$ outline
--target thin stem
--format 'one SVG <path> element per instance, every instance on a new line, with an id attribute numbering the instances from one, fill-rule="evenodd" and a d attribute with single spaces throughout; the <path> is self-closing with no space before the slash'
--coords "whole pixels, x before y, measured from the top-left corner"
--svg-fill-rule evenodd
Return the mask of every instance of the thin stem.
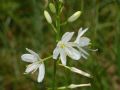
<path id="1" fill-rule="evenodd" d="M 52 54 L 51 56 L 45 58 L 42 60 L 47 60 L 51 58 L 52 58 Z"/>
<path id="2" fill-rule="evenodd" d="M 60 19 L 58 15 L 57 18 L 56 24 L 57 30 L 58 33 L 57 34 L 57 41 L 59 41 L 60 37 Z"/>
<path id="3" fill-rule="evenodd" d="M 53 90 L 55 90 L 56 86 L 56 60 L 54 60 L 54 65 L 53 78 Z"/>
<path id="4" fill-rule="evenodd" d="M 84 0 L 81 0 L 81 11 L 84 12 Z"/>
<path id="5" fill-rule="evenodd" d="M 52 27 L 55 32 L 56 34 L 57 32 L 57 31 L 54 25 L 52 23 L 51 25 Z"/>
<path id="6" fill-rule="evenodd" d="M 66 21 L 62 23 L 61 26 L 65 25 L 69 22 Z"/>
<path id="7" fill-rule="evenodd" d="M 58 42 L 60 38 L 60 9 L 61 9 L 59 1 L 56 1 L 56 11 L 57 9 L 56 18 L 56 27 L 57 33 L 56 42 Z M 53 90 L 56 90 L 56 64 L 57 60 L 54 60 L 54 65 L 53 69 L 54 67 L 53 76 Z"/>
<path id="8" fill-rule="evenodd" d="M 51 56 L 45 58 L 41 60 L 40 59 L 40 63 L 41 63 L 51 58 L 52 58 L 52 54 Z"/>

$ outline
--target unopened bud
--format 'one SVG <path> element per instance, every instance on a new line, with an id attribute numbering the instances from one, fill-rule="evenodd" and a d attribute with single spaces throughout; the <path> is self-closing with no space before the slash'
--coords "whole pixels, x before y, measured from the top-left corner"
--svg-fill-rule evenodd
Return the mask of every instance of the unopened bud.
<path id="1" fill-rule="evenodd" d="M 68 22 L 73 22 L 79 18 L 81 14 L 81 11 L 78 11 L 76 12 L 71 16 L 68 18 Z"/>
<path id="2" fill-rule="evenodd" d="M 56 9 L 54 4 L 52 2 L 51 4 L 50 2 L 49 7 L 51 11 L 51 12 L 56 13 Z"/>
<path id="3" fill-rule="evenodd" d="M 56 88 L 59 90 L 68 89 L 72 89 L 80 87 L 87 87 L 92 85 L 89 83 L 87 84 L 71 84 L 68 86 L 64 86 Z"/>
<path id="4" fill-rule="evenodd" d="M 50 15 L 45 9 L 44 13 L 45 19 L 46 17 L 47 22 L 51 24 L 52 22 L 52 20 Z"/>
<path id="5" fill-rule="evenodd" d="M 72 89 L 80 87 L 92 86 L 91 85 L 90 83 L 87 84 L 77 84 L 79 85 L 75 84 L 72 84 L 67 87 L 71 89 Z"/>
<path id="6" fill-rule="evenodd" d="M 71 71 L 82 75 L 90 78 L 91 76 L 91 75 L 81 70 L 74 67 L 71 67 L 70 69 Z"/>
<path id="7" fill-rule="evenodd" d="M 62 3 L 65 1 L 62 0 L 58 0 Z"/>
<path id="8" fill-rule="evenodd" d="M 64 67 L 75 73 L 85 76 L 91 78 L 91 75 L 81 70 L 74 67 L 64 66 L 66 65 L 59 64 L 59 65 Z"/>

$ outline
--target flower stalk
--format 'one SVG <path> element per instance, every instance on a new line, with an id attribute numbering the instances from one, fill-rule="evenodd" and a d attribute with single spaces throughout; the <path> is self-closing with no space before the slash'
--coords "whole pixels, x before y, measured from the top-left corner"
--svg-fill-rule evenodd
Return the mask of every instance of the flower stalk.
<path id="1" fill-rule="evenodd" d="M 45 61 L 53 57 L 52 55 L 50 56 L 45 58 L 40 61 L 40 63 Z"/>
<path id="2" fill-rule="evenodd" d="M 57 2 L 56 0 L 56 30 L 57 32 L 56 37 L 56 41 L 57 43 L 60 39 L 60 14 L 61 6 L 60 2 Z M 54 67 L 53 71 L 54 69 L 53 74 L 53 90 L 56 90 L 56 84 L 55 86 L 56 82 L 56 71 L 57 65 L 56 67 L 57 62 L 56 64 L 57 60 L 54 60 Z"/>
<path id="3" fill-rule="evenodd" d="M 85 49 L 85 47 L 89 46 L 91 43 L 89 38 L 82 35 L 89 29 L 87 28 L 85 29 L 81 28 L 79 29 L 78 34 L 75 40 L 73 41 L 72 42 L 72 38 L 74 34 L 74 32 L 68 32 L 64 33 L 61 37 L 61 26 L 68 24 L 66 23 L 71 23 L 75 21 L 80 17 L 81 13 L 81 11 L 78 11 L 76 12 L 68 18 L 65 22 L 61 23 L 62 21 L 60 17 L 63 9 L 63 0 L 53 0 L 54 4 L 52 3 L 49 4 L 49 7 L 52 13 L 56 15 L 55 16 L 52 20 L 52 14 L 51 16 L 47 10 L 44 10 L 44 14 L 45 18 L 49 25 L 51 25 L 51 26 L 54 31 L 56 35 L 56 43 L 57 43 L 56 47 L 53 51 L 53 55 L 47 57 L 42 59 L 40 58 L 39 54 L 38 54 L 31 50 L 27 48 L 25 49 L 30 53 L 26 53 L 21 56 L 22 61 L 24 61 L 30 63 L 27 67 L 24 74 L 33 73 L 38 70 L 39 70 L 37 81 L 40 82 L 42 82 L 44 78 L 45 74 L 45 68 L 44 61 L 45 61 L 52 58 L 54 59 L 53 62 L 53 83 L 52 88 L 49 88 L 53 90 L 64 89 L 71 89 L 80 87 L 91 86 L 91 84 L 90 83 L 86 84 L 71 84 L 68 86 L 58 87 L 57 89 L 56 80 L 56 75 L 57 65 L 63 66 L 65 68 L 71 71 L 72 72 L 85 76 L 89 78 L 91 78 L 91 75 L 79 69 L 74 67 L 70 67 L 67 62 L 67 56 L 71 58 L 72 60 L 76 60 L 77 61 L 81 59 L 82 56 L 86 60 L 89 55 L 89 54 Z M 59 62 L 60 60 L 62 64 L 59 64 Z"/>

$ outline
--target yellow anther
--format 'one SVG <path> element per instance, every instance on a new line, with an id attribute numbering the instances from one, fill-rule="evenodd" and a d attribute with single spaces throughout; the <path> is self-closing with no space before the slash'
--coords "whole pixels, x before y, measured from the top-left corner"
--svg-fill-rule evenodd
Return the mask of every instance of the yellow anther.
<path id="1" fill-rule="evenodd" d="M 60 47 L 63 48 L 66 46 L 63 44 L 61 44 Z"/>

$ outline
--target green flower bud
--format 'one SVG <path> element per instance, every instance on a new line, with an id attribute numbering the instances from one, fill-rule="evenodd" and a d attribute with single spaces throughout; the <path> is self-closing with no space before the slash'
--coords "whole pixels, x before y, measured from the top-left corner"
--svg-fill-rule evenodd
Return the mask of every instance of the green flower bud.
<path id="1" fill-rule="evenodd" d="M 62 0 L 58 0 L 62 3 L 65 1 Z"/>
<path id="2" fill-rule="evenodd" d="M 46 17 L 47 22 L 51 24 L 52 22 L 52 20 L 50 15 L 45 9 L 44 13 L 45 19 Z"/>
<path id="3" fill-rule="evenodd" d="M 73 22 L 79 18 L 81 14 L 81 11 L 78 11 L 76 12 L 71 16 L 68 18 L 68 22 Z"/>
<path id="4" fill-rule="evenodd" d="M 54 4 L 52 2 L 51 4 L 50 2 L 49 7 L 51 11 L 51 12 L 56 13 L 56 9 Z"/>

